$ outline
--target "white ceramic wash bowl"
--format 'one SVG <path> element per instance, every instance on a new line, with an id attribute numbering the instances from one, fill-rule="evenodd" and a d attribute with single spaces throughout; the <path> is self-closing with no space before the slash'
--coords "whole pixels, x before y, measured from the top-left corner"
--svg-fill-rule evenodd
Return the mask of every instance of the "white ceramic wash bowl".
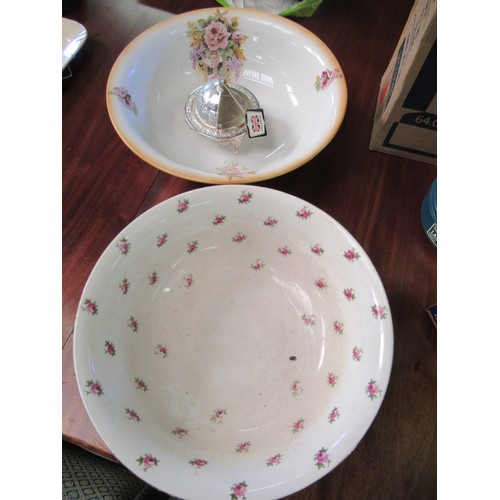
<path id="1" fill-rule="evenodd" d="M 64 70 L 69 63 L 84 44 L 87 38 L 87 31 L 85 27 L 79 23 L 73 20 L 62 18 L 62 69 Z"/>
<path id="2" fill-rule="evenodd" d="M 249 9 L 219 9 L 213 8 L 194 11 L 174 16 L 148 29 L 129 44 L 120 55 L 112 68 L 107 85 L 107 104 L 110 118 L 118 134 L 132 151 L 151 165 L 176 176 L 209 184 L 247 183 L 279 176 L 304 164 L 321 151 L 335 136 L 343 120 L 347 102 L 347 87 L 341 67 L 331 50 L 317 37 L 294 21 L 259 10 Z M 232 149 L 196 133 L 186 124 L 184 107 L 190 93 L 207 82 L 207 59 L 201 58 L 200 51 L 207 48 L 202 32 L 217 13 L 223 14 L 229 26 L 220 46 L 229 51 L 220 56 L 220 70 L 228 72 L 231 81 L 246 88 L 254 94 L 264 112 L 267 129 L 267 136 L 243 140 L 238 154 L 233 154 Z M 227 48 L 230 41 L 238 50 Z M 189 23 L 194 23 L 195 29 L 191 30 Z"/>
<path id="3" fill-rule="evenodd" d="M 243 185 L 210 186 L 173 197 L 144 213 L 116 236 L 98 261 L 83 292 L 76 321 L 74 351 L 77 380 L 85 406 L 98 432 L 117 458 L 142 479 L 162 490 L 183 499 L 276 499 L 303 488 L 334 469 L 355 448 L 375 418 L 388 387 L 393 351 L 393 334 L 389 305 L 381 282 L 365 251 L 341 225 L 316 207 L 296 197 L 263 187 Z"/>

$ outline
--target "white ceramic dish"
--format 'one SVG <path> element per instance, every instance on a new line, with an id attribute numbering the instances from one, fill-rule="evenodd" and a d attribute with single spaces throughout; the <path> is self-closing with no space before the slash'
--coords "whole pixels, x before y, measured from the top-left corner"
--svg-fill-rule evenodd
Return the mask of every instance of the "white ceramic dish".
<path id="1" fill-rule="evenodd" d="M 85 27 L 76 21 L 62 18 L 62 68 L 63 70 L 74 57 L 84 44 L 87 38 L 87 31 Z"/>
<path id="2" fill-rule="evenodd" d="M 335 468 L 358 444 L 376 416 L 388 387 L 393 351 L 393 333 L 388 301 L 379 277 L 365 252 L 345 229 L 319 209 L 298 198 L 263 187 L 230 185 L 201 188 L 165 201 L 137 218 L 110 243 L 92 272 L 82 296 L 75 327 L 74 356 L 80 394 L 94 425 L 110 449 L 131 471 L 159 489 L 184 499 L 277 499 L 301 489 Z"/>
<path id="3" fill-rule="evenodd" d="M 254 9 L 214 9 L 194 11 L 174 16 L 148 29 L 129 44 L 118 58 L 111 71 L 107 85 L 107 105 L 111 120 L 118 134 L 132 151 L 148 163 L 175 176 L 210 184 L 233 183 L 247 183 L 279 176 L 302 165 L 316 155 L 332 140 L 342 123 L 347 103 L 346 83 L 339 63 L 329 48 L 313 34 L 292 20 Z M 198 58 L 203 49 L 208 50 L 203 33 L 217 12 L 224 13 L 227 26 L 219 24 L 221 53 L 218 72 L 227 71 L 231 81 L 246 88 L 255 95 L 264 110 L 267 128 L 267 136 L 243 140 L 238 156 L 229 148 L 196 133 L 186 124 L 184 106 L 191 92 L 206 82 L 208 62 Z M 234 45 L 228 49 L 229 41 Z"/>

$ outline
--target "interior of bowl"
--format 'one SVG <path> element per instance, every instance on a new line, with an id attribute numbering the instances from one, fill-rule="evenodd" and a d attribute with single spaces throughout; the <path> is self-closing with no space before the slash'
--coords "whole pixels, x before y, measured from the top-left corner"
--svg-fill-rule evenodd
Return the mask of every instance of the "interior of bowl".
<path id="1" fill-rule="evenodd" d="M 189 22 L 202 30 L 219 10 L 205 9 L 174 16 L 151 28 L 135 39 L 120 55 L 111 72 L 107 86 L 109 115 L 118 133 L 128 146 L 144 160 L 158 168 L 178 176 L 208 183 L 251 182 L 277 176 L 302 165 L 324 148 L 333 138 L 343 119 L 347 102 L 346 83 L 339 63 L 328 47 L 312 33 L 291 20 L 261 11 L 249 9 L 229 9 L 221 12 L 240 40 L 236 70 L 233 57 L 229 62 L 229 75 L 233 82 L 246 88 L 255 95 L 264 111 L 267 136 L 243 139 L 238 155 L 230 147 L 197 134 L 186 123 L 184 106 L 190 94 L 206 82 L 207 75 L 201 73 L 193 51 L 194 37 Z"/>
<path id="2" fill-rule="evenodd" d="M 75 330 L 75 367 L 83 401 L 100 435 L 120 461 L 155 487 L 182 498 L 279 498 L 307 486 L 335 467 L 354 449 L 374 419 L 387 389 L 392 360 L 392 326 L 388 302 L 382 285 L 367 255 L 345 229 L 323 212 L 300 199 L 262 187 L 233 185 L 202 188 L 163 202 L 134 221 L 118 235 L 100 258 L 83 292 Z"/>

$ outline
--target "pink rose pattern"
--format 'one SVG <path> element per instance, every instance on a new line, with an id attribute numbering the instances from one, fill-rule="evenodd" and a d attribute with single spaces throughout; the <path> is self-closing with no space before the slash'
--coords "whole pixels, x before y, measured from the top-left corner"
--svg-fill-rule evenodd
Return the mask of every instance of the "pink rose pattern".
<path id="1" fill-rule="evenodd" d="M 243 45 L 248 36 L 239 30 L 239 21 L 238 16 L 226 17 L 227 11 L 222 12 L 218 9 L 206 19 L 200 19 L 196 22 L 188 22 L 188 36 L 191 40 L 191 49 L 189 53 L 189 58 L 193 69 L 199 70 L 205 80 L 219 76 L 227 80 L 236 79 L 240 76 L 245 60 Z"/>
<path id="2" fill-rule="evenodd" d="M 137 462 L 139 467 L 145 472 L 146 472 L 150 469 L 157 466 L 159 462 L 159 460 L 149 453 L 139 457 L 136 461 Z"/>
<path id="3" fill-rule="evenodd" d="M 326 90 L 333 82 L 337 79 L 343 78 L 343 76 L 339 69 L 329 70 L 331 69 L 327 69 L 322 71 L 321 75 L 317 76 L 314 85 L 317 92 Z"/>
<path id="4" fill-rule="evenodd" d="M 242 481 L 243 482 L 236 483 L 231 486 L 230 493 L 230 499 L 233 500 L 244 500 L 248 497 L 245 496 L 247 491 L 248 486 L 246 482 Z"/>
<path id="5" fill-rule="evenodd" d="M 370 379 L 365 388 L 365 393 L 371 401 L 381 398 L 382 390 L 375 379 Z M 326 448 L 321 448 L 314 456 L 314 462 L 318 470 L 329 466 L 331 461 Z M 137 459 L 137 463 L 145 472 L 158 465 L 159 460 L 150 454 L 144 454 Z M 231 488 L 231 499 L 245 499 L 248 487 L 245 481 L 233 484 Z M 103 392 L 100 382 L 87 379 L 85 393 L 89 395 L 101 396 Z M 98 306 L 95 300 L 88 298 L 83 301 L 82 309 L 92 316 L 98 314 Z M 376 319 L 387 319 L 388 315 L 387 307 L 374 304 L 371 308 L 372 316 Z M 123 255 L 129 254 L 132 246 L 127 238 L 123 237 L 115 244 Z M 220 425 L 227 414 L 227 410 L 218 408 L 212 413 L 210 420 Z M 361 255 L 352 247 L 342 254 L 347 261 L 353 262 L 359 259 Z M 180 215 L 187 211 L 191 205 L 188 198 L 178 200 L 177 211 Z M 282 454 L 276 454 L 266 460 L 266 467 L 273 467 L 281 463 L 283 459 Z M 197 470 L 209 465 L 205 459 L 194 458 L 187 463 Z M 242 191 L 237 203 L 244 205 L 251 202 L 253 195 L 250 191 Z M 296 211 L 295 215 L 302 220 L 308 220 L 313 213 L 305 206 L 301 209 Z M 104 352 L 113 358 L 116 354 L 116 350 L 112 341 L 106 340 L 104 344 Z M 290 392 L 295 397 L 301 394 L 303 389 L 297 379 L 290 384 Z M 177 427 L 170 432 L 180 440 L 188 435 L 188 429 Z M 135 410 L 126 407 L 125 412 L 129 420 L 140 422 L 141 418 Z M 336 422 L 340 416 L 339 408 L 335 407 L 329 413 L 327 419 L 330 424 Z M 163 358 L 168 358 L 168 350 L 164 345 L 158 344 L 153 352 Z M 301 319 L 306 326 L 313 326 L 316 321 L 314 315 L 302 314 Z M 351 352 L 354 361 L 360 362 L 364 351 L 356 345 Z M 249 453 L 251 443 L 247 441 L 237 445 L 236 453 Z M 300 418 L 292 424 L 292 432 L 297 433 L 304 429 L 304 419 Z M 310 251 L 317 256 L 323 255 L 324 249 L 318 242 L 310 246 Z M 215 227 L 225 223 L 226 216 L 217 213 L 211 222 Z M 122 294 L 126 295 L 130 288 L 130 281 L 125 277 L 119 285 Z M 137 389 L 145 392 L 149 389 L 141 378 L 134 378 L 134 384 Z M 263 220 L 263 226 L 274 228 L 278 222 L 276 218 L 270 216 Z M 332 372 L 327 375 L 327 384 L 331 387 L 335 387 L 339 377 Z M 313 281 L 315 287 L 320 290 L 327 289 L 327 284 L 323 277 Z M 333 331 L 340 335 L 344 333 L 344 324 L 336 320 L 333 324 Z M 139 324 L 136 318 L 131 315 L 127 326 L 137 333 Z M 345 288 L 343 294 L 348 301 L 355 300 L 355 291 L 351 288 Z M 167 232 L 157 236 L 156 245 L 160 249 L 167 241 Z M 194 240 L 187 243 L 187 252 L 192 253 L 198 249 L 198 242 Z M 285 245 L 277 250 L 283 256 L 291 256 L 293 251 Z M 250 267 L 254 270 L 261 270 L 264 266 L 264 262 L 258 258 Z M 183 277 L 185 287 L 190 288 L 195 282 L 190 274 Z M 233 242 L 240 243 L 248 237 L 239 231 L 233 238 Z M 158 275 L 154 270 L 147 278 L 152 286 L 158 281 Z"/>

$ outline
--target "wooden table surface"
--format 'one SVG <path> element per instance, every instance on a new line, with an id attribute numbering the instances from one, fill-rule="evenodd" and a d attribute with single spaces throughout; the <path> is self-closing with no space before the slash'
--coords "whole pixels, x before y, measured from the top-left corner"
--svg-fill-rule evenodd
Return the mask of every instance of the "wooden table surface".
<path id="1" fill-rule="evenodd" d="M 327 147 L 306 165 L 281 177 L 258 183 L 299 197 L 322 209 L 342 224 L 358 241 L 370 257 L 384 284 L 391 308 L 395 340 L 392 374 L 383 404 L 373 424 L 354 451 L 336 468 L 317 482 L 287 498 L 296 500 L 363 499 L 431 499 L 437 496 L 436 425 L 436 330 L 424 310 L 436 302 L 436 251 L 426 238 L 420 222 L 420 205 L 436 174 L 436 166 L 372 151 L 368 148 L 380 80 L 389 62 L 412 6 L 412 0 L 325 0 L 312 18 L 291 18 L 321 38 L 337 56 L 345 75 L 349 94 L 348 108 L 340 131 Z M 112 66 L 122 49 L 145 29 L 173 14 L 204 7 L 219 7 L 214 0 L 175 0 L 63 0 L 62 16 L 82 23 L 88 31 L 88 40 L 70 65 L 72 76 L 62 82 L 62 155 L 63 259 L 62 364 L 63 438 L 108 458 L 115 459 L 95 430 L 85 411 L 77 388 L 72 355 L 74 323 L 84 285 L 96 262 L 111 240 L 137 216 L 165 199 L 204 185 L 174 177 L 152 167 L 133 154 L 119 138 L 111 124 L 105 104 L 106 84 Z"/>

